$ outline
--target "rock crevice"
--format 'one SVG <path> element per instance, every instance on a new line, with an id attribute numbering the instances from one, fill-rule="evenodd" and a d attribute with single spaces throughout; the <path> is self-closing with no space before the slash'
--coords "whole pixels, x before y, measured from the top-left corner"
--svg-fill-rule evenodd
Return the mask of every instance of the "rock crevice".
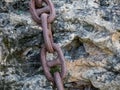
<path id="1" fill-rule="evenodd" d="M 55 6 L 57 16 L 55 20 L 52 24 L 52 28 L 53 32 L 54 40 L 57 43 L 61 46 L 66 59 L 67 73 L 65 84 L 66 89 L 71 90 L 71 89 L 75 90 L 86 89 L 80 85 L 92 85 L 92 90 L 120 90 L 120 1 L 118 0 L 52 0 Z M 31 18 L 29 11 L 29 5 L 28 7 L 29 0 L 1 0 L 0 3 L 0 89 L 11 90 L 39 90 L 37 89 L 46 90 L 53 90 L 50 84 L 46 79 L 43 73 L 43 69 L 42 69 L 39 56 L 42 43 L 44 42 L 43 40 L 41 27 L 38 26 Z M 48 58 L 51 58 L 50 54 Z M 88 88 L 90 86 L 85 86 Z"/>

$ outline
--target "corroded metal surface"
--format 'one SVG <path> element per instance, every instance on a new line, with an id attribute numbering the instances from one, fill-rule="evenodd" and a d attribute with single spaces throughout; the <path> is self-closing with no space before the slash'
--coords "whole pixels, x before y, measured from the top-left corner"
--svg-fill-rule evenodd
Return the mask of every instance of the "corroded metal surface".
<path id="1" fill-rule="evenodd" d="M 55 18 L 55 14 L 56 15 L 54 6 L 52 2 L 50 1 L 52 0 L 31 0 L 29 4 L 30 6 L 30 10 L 33 20 L 42 27 L 43 31 L 44 43 L 42 47 L 40 56 L 43 69 L 46 76 L 48 80 L 52 81 L 56 86 L 58 90 L 64 90 L 63 86 L 63 82 L 62 81 L 65 77 L 66 74 L 65 59 L 62 52 L 61 48 L 56 44 L 54 43 L 52 35 L 51 26 L 51 21 L 52 23 Z M 46 60 L 46 52 L 52 53 L 56 52 L 58 55 L 56 59 L 51 61 Z M 57 67 L 55 66 L 60 66 L 58 67 L 62 70 L 58 71 L 55 71 L 51 73 L 51 68 L 53 67 Z"/>

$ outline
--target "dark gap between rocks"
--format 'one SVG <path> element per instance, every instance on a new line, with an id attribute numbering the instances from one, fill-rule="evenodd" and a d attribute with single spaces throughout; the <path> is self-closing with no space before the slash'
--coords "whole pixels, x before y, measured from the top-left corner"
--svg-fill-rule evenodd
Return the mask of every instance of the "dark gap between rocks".
<path id="1" fill-rule="evenodd" d="M 79 81 L 77 82 L 72 82 L 65 85 L 68 89 L 65 90 L 99 90 L 99 89 L 94 87 L 90 82 Z"/>
<path id="2" fill-rule="evenodd" d="M 77 60 L 79 58 L 83 57 L 87 57 L 89 55 L 86 51 L 84 45 L 79 39 L 79 37 L 75 37 L 70 44 L 66 45 L 64 48 L 64 54 L 67 59 L 72 60 Z"/>

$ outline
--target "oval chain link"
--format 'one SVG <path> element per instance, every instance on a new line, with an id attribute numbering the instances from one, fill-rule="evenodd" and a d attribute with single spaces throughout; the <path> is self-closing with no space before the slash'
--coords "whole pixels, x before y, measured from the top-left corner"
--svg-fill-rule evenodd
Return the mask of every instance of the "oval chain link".
<path id="1" fill-rule="evenodd" d="M 50 73 L 50 68 L 56 66 L 56 65 L 60 65 L 61 66 L 61 70 L 60 75 L 62 79 L 64 79 L 66 74 L 65 60 L 65 58 L 64 57 L 61 49 L 57 44 L 53 43 L 53 45 L 52 45 L 55 51 L 57 52 L 58 56 L 56 59 L 51 61 L 47 62 L 46 58 L 46 54 L 47 50 L 45 46 L 42 47 L 41 52 L 41 61 L 44 71 L 45 74 L 48 80 L 53 81 L 54 81 L 52 75 Z"/>
<path id="2" fill-rule="evenodd" d="M 43 34 L 45 45 L 47 49 L 50 53 L 54 52 L 53 48 L 52 47 L 52 40 L 51 42 L 52 38 L 52 37 L 50 32 L 52 31 L 48 30 L 47 18 L 48 18 L 48 17 L 46 13 L 43 13 L 41 16 L 42 25 L 43 33 Z"/>
<path id="3" fill-rule="evenodd" d="M 56 44 L 54 43 L 52 35 L 51 24 L 55 18 L 55 14 L 56 15 L 54 6 L 51 0 L 31 0 L 29 4 L 30 8 L 30 12 L 33 19 L 36 23 L 42 26 L 43 31 L 43 35 L 45 44 L 44 43 L 41 49 L 41 54 L 40 54 L 42 66 L 46 77 L 47 77 L 47 79 L 51 81 L 56 84 L 56 85 L 58 89 L 59 90 L 64 90 L 63 86 L 63 82 L 62 81 L 65 77 L 66 74 L 65 59 L 62 52 L 61 48 Z M 48 52 L 52 53 L 56 52 L 58 56 L 57 57 L 57 58 L 51 61 L 47 61 L 46 56 L 46 52 Z M 50 73 L 50 69 L 56 66 L 60 66 L 60 71 L 57 71 L 53 73 L 53 75 Z M 47 5 L 43 6 L 43 3 Z"/>
<path id="4" fill-rule="evenodd" d="M 39 24 L 41 24 L 41 18 L 39 16 L 44 12 L 45 13 L 49 13 L 48 22 L 49 23 L 53 22 L 54 19 L 56 15 L 54 6 L 52 2 L 50 1 L 52 0 L 31 0 L 29 4 L 30 8 L 30 12 L 32 16 L 33 20 Z M 37 9 L 41 7 L 42 7 L 42 2 L 44 1 L 48 6 L 41 9 Z"/>

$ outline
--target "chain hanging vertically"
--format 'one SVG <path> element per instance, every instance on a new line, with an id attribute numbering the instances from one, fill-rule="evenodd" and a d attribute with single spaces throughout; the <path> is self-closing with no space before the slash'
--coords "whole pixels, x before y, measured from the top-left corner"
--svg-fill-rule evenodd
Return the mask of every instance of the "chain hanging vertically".
<path id="1" fill-rule="evenodd" d="M 54 21 L 56 13 L 55 14 L 55 9 L 53 4 L 51 0 L 31 0 L 29 4 L 30 8 L 30 12 L 34 21 L 39 25 L 42 27 L 43 31 L 44 43 L 46 43 L 42 45 L 42 47 L 40 55 L 41 61 L 45 76 L 46 76 L 46 78 L 56 84 L 57 89 L 60 90 L 64 90 L 62 81 L 65 77 L 66 71 L 65 63 L 65 59 L 62 52 L 61 48 L 56 44 L 54 43 L 52 35 L 51 27 L 51 23 Z M 58 55 L 56 59 L 51 61 L 47 61 L 46 58 L 46 52 L 52 53 L 57 52 L 57 56 Z M 52 75 L 50 72 L 51 68 L 56 66 L 59 66 L 61 70 L 59 71 L 55 71 Z"/>

